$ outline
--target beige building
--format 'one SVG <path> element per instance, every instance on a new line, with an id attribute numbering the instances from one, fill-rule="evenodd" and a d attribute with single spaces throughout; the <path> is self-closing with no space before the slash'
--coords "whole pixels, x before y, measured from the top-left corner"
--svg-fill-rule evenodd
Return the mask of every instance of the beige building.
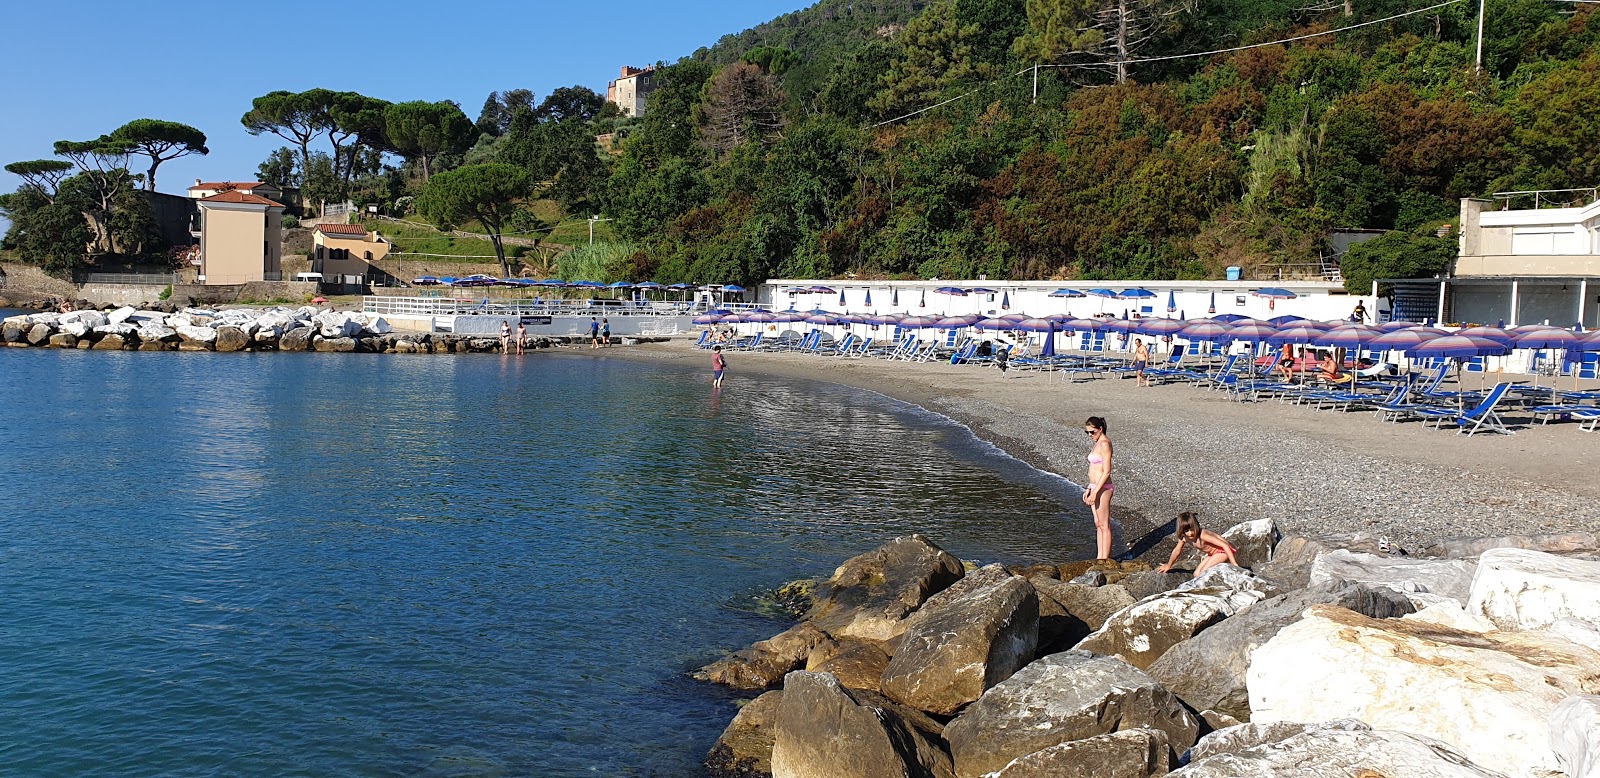
<path id="1" fill-rule="evenodd" d="M 641 69 L 628 66 L 622 66 L 619 78 L 608 84 L 607 97 L 608 101 L 617 105 L 625 117 L 636 118 L 643 115 L 647 108 L 648 95 L 655 90 L 658 85 L 657 69 L 653 66 Z"/>
<path id="2" fill-rule="evenodd" d="M 200 281 L 209 285 L 281 280 L 283 205 L 265 197 L 230 189 L 198 200 L 200 224 Z"/>
<path id="3" fill-rule="evenodd" d="M 257 181 L 253 182 L 234 182 L 228 181 L 206 182 L 196 178 L 194 185 L 188 188 L 188 195 L 190 199 L 201 200 L 228 191 L 235 191 L 247 194 L 251 194 L 280 202 L 285 192 L 277 187 Z"/>
<path id="4" fill-rule="evenodd" d="M 317 224 L 313 232 L 312 272 L 321 274 L 324 284 L 363 285 L 372 273 L 371 263 L 384 259 L 391 249 L 391 244 L 375 231 L 368 231 L 361 225 L 339 224 Z"/>

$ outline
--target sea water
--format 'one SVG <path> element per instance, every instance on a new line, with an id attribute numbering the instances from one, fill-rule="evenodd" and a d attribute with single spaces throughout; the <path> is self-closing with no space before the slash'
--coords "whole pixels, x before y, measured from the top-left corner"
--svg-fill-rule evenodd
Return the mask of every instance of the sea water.
<path id="1" fill-rule="evenodd" d="M 0 772 L 10 775 L 404 775 L 691 776 L 735 710 L 730 694 L 686 677 L 691 669 L 788 626 L 760 605 L 760 593 L 794 578 L 826 575 L 842 560 L 898 535 L 921 531 L 964 559 L 1022 562 L 1085 554 L 1092 543 L 1072 486 L 998 453 L 955 424 L 891 400 L 840 386 L 733 375 L 718 393 L 704 371 L 574 355 L 390 357 L 306 354 L 191 354 L 0 349 L 0 445 L 9 466 L 0 484 Z"/>

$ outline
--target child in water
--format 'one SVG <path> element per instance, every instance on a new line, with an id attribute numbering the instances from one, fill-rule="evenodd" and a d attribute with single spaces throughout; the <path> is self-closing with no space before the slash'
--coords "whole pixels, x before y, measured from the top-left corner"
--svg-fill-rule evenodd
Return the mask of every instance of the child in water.
<path id="1" fill-rule="evenodd" d="M 1209 530 L 1201 528 L 1195 513 L 1183 512 L 1177 518 L 1177 526 L 1176 535 L 1178 542 L 1168 562 L 1157 570 L 1163 573 L 1169 572 L 1188 544 L 1192 544 L 1206 555 L 1194 572 L 1194 576 L 1198 577 L 1213 567 L 1224 562 L 1238 566 L 1238 562 L 1235 555 L 1236 550 L 1219 535 Z"/>

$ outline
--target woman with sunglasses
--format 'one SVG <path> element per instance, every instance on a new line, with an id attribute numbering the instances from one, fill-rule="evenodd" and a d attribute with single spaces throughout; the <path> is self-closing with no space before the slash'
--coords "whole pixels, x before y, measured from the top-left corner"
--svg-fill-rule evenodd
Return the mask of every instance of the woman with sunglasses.
<path id="1" fill-rule="evenodd" d="M 1114 488 L 1111 478 L 1113 447 L 1107 435 L 1105 418 L 1095 416 L 1085 421 L 1085 431 L 1092 441 L 1092 448 L 1087 457 L 1089 468 L 1089 484 L 1083 496 L 1084 503 L 1092 508 L 1096 532 L 1097 559 L 1111 559 L 1112 533 L 1110 518 L 1110 504 Z"/>

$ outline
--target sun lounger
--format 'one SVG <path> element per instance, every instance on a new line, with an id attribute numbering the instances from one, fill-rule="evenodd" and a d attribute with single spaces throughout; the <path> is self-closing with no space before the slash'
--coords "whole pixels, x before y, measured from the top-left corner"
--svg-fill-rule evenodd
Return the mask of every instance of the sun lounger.
<path id="1" fill-rule="evenodd" d="M 1436 428 L 1442 428 L 1447 421 L 1457 424 L 1458 432 L 1471 435 L 1479 431 L 1491 431 L 1506 434 L 1514 434 L 1495 411 L 1496 407 L 1505 395 L 1510 384 L 1502 381 L 1489 391 L 1477 405 L 1469 410 L 1436 406 L 1408 408 L 1404 411 L 1407 415 L 1422 418 L 1424 422 L 1433 421 Z"/>

